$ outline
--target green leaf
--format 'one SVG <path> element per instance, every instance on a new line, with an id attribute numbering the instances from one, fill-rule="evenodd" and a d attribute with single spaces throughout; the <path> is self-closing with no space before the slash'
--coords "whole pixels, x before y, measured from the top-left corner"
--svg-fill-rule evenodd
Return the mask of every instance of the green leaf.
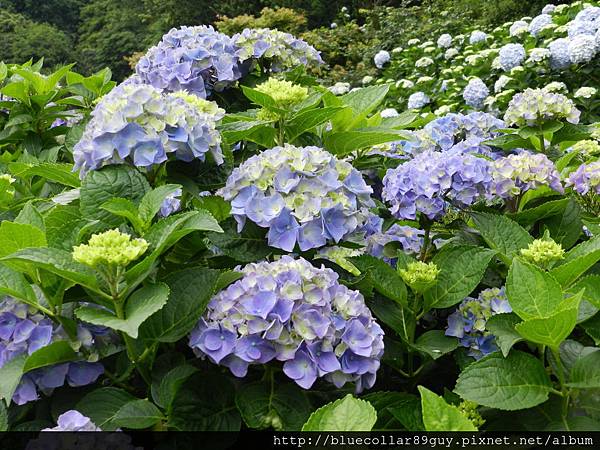
<path id="1" fill-rule="evenodd" d="M 454 391 L 464 399 L 475 402 L 481 405 L 502 410 L 516 410 L 530 408 L 546 401 L 552 388 L 552 384 L 544 367 L 538 359 L 529 354 L 518 351 L 512 351 L 506 359 L 498 352 L 493 353 L 467 366 L 459 376 Z"/>
<path id="2" fill-rule="evenodd" d="M 151 427 L 163 418 L 161 411 L 152 403 L 144 399 L 138 399 L 126 403 L 116 413 L 112 421 L 116 426 L 134 429 L 142 429 Z"/>
<path id="3" fill-rule="evenodd" d="M 392 392 L 376 392 L 365 395 L 363 399 L 368 401 L 377 410 L 377 422 L 374 428 L 378 430 L 385 429 L 397 429 L 401 427 L 409 431 L 421 431 L 425 428 L 422 422 L 421 405 L 420 399 L 414 395 L 401 392 L 394 391 Z M 396 421 L 400 425 L 395 425 Z"/>
<path id="4" fill-rule="evenodd" d="M 483 142 L 483 144 L 492 146 L 500 148 L 504 150 L 510 150 L 518 148 L 523 148 L 530 149 L 534 150 L 535 148 L 528 139 L 523 138 L 517 134 L 504 134 L 492 139 Z"/>
<path id="5" fill-rule="evenodd" d="M 17 216 L 14 221 L 15 223 L 24 224 L 30 225 L 36 227 L 44 233 L 45 233 L 45 226 L 44 219 L 40 212 L 36 208 L 31 201 L 26 203 Z"/>
<path id="6" fill-rule="evenodd" d="M 28 168 L 24 171 L 20 171 L 19 176 L 26 178 L 30 178 L 34 176 L 39 176 L 46 180 L 58 183 L 70 187 L 77 188 L 81 185 L 80 180 L 77 174 L 73 173 L 73 167 L 71 164 L 53 163 L 45 162 Z"/>
<path id="7" fill-rule="evenodd" d="M 516 314 L 509 313 L 511 314 L 498 314 L 490 318 L 486 323 L 486 329 L 495 336 L 495 340 L 501 350 L 504 357 L 507 357 L 514 344 L 523 340 L 522 336 L 515 330 L 515 325 L 521 321 Z"/>
<path id="8" fill-rule="evenodd" d="M 527 247 L 533 240 L 529 233 L 517 223 L 505 216 L 501 215 L 482 213 L 474 213 L 472 216 L 477 228 L 488 245 L 493 249 L 498 251 L 501 258 L 506 265 L 510 266 L 513 257 L 518 255 L 519 250 Z"/>
<path id="9" fill-rule="evenodd" d="M 550 317 L 556 310 L 563 300 L 563 296 L 561 288 L 559 284 L 553 276 L 530 264 L 515 257 L 510 268 L 506 282 L 506 291 L 509 302 L 514 312 L 520 316 L 524 320 Z"/>
<path id="10" fill-rule="evenodd" d="M 577 292 L 581 290 L 581 289 L 585 289 L 583 296 L 583 299 L 587 301 L 596 307 L 600 309 L 600 275 L 591 275 L 581 279 L 571 288 L 573 292 Z"/>
<path id="11" fill-rule="evenodd" d="M 78 358 L 77 354 L 66 340 L 51 343 L 28 356 L 23 367 L 23 373 L 25 373 L 38 368 L 65 362 L 72 361 Z"/>
<path id="12" fill-rule="evenodd" d="M 412 311 L 393 301 L 384 297 L 376 296 L 368 302 L 368 306 L 377 318 L 394 330 L 399 337 L 406 343 L 411 343 L 416 327 L 416 320 L 415 315 Z"/>
<path id="13" fill-rule="evenodd" d="M 424 293 L 425 305 L 436 308 L 447 308 L 460 302 L 476 288 L 482 278 L 489 263 L 496 252 L 484 248 L 469 246 L 449 246 L 444 248 L 433 258 L 433 262 L 437 265 L 440 270 L 436 284 Z"/>
<path id="14" fill-rule="evenodd" d="M 419 351 L 428 355 L 433 359 L 437 359 L 445 354 L 450 353 L 458 347 L 458 339 L 446 336 L 442 330 L 431 330 L 422 334 L 416 341 L 414 347 Z"/>
<path id="15" fill-rule="evenodd" d="M 156 283 L 158 284 L 147 285 L 134 292 L 126 301 L 125 310 L 125 318 L 121 319 L 114 315 L 109 311 L 102 309 L 87 307 L 81 307 L 76 310 L 76 315 L 81 320 L 96 325 L 105 326 L 117 330 L 122 331 L 133 338 L 137 338 L 140 325 L 153 314 L 164 306 L 167 302 L 169 295 L 169 289 L 167 285 L 163 283 Z"/>
<path id="16" fill-rule="evenodd" d="M 553 268 L 550 272 L 563 287 L 567 287 L 574 283 L 578 278 L 586 272 L 600 260 L 600 235 L 593 238 L 580 244 L 572 249 L 565 255 L 565 259 L 557 266 Z"/>
<path id="17" fill-rule="evenodd" d="M 77 240 L 80 230 L 90 223 L 82 217 L 78 206 L 66 205 L 57 205 L 45 215 L 46 232 L 48 244 L 51 247 L 57 248 L 68 251 L 72 250 L 73 246 L 79 243 Z"/>
<path id="18" fill-rule="evenodd" d="M 407 295 L 407 289 L 401 277 L 395 269 L 381 259 L 368 255 L 361 255 L 361 256 L 349 258 L 350 262 L 358 268 L 361 273 L 367 273 L 370 277 L 376 290 L 382 295 L 391 299 L 408 308 Z"/>
<path id="19" fill-rule="evenodd" d="M 562 214 L 557 215 L 544 220 L 545 226 L 549 229 L 551 237 L 564 248 L 569 248 L 577 242 L 582 233 L 583 224 L 581 220 L 581 209 L 577 202 L 574 199 L 570 198 Z"/>
<path id="20" fill-rule="evenodd" d="M 600 351 L 594 351 L 576 361 L 571 371 L 569 383 L 567 385 L 571 387 L 581 389 L 600 388 Z"/>
<path id="21" fill-rule="evenodd" d="M 249 428 L 258 429 L 273 428 L 278 431 L 296 431 L 300 429 L 311 414 L 312 408 L 305 394 L 298 386 L 288 383 L 273 385 L 273 389 L 263 382 L 257 382 L 244 385 L 237 392 L 235 401 L 244 421 Z"/>
<path id="22" fill-rule="evenodd" d="M 80 208 L 82 216 L 90 220 L 98 220 L 106 224 L 106 227 L 119 226 L 120 220 L 107 211 L 98 207 L 113 198 L 125 198 L 135 203 L 141 199 L 150 187 L 144 176 L 135 168 L 125 165 L 111 165 L 101 169 L 88 172 L 82 183 L 80 191 Z"/>
<path id="23" fill-rule="evenodd" d="M 38 301 L 35 292 L 22 273 L 13 270 L 0 264 L 0 294 L 8 295 L 18 299 L 32 306 L 38 306 Z"/>
<path id="24" fill-rule="evenodd" d="M 46 247 L 47 243 L 45 233 L 36 226 L 27 224 L 4 221 L 0 224 L 0 258 L 23 249 L 29 248 Z"/>
<path id="25" fill-rule="evenodd" d="M 236 408 L 234 399 L 235 389 L 230 380 L 220 374 L 203 372 L 196 374 L 187 379 L 178 391 L 173 401 L 168 420 L 168 426 L 176 430 L 185 431 L 239 431 L 241 426 L 241 420 Z"/>
<path id="26" fill-rule="evenodd" d="M 187 364 L 183 364 L 175 367 L 169 371 L 162 377 L 160 379 L 159 383 L 153 383 L 152 388 L 152 393 L 154 401 L 160 406 L 169 409 L 180 387 L 189 377 L 198 372 L 198 369 L 191 365 Z"/>
<path id="27" fill-rule="evenodd" d="M 4 432 L 8 431 L 9 427 L 8 418 L 8 412 L 6 407 L 4 403 L 0 401 L 0 432 Z"/>
<path id="28" fill-rule="evenodd" d="M 523 226 L 528 226 L 542 219 L 562 214 L 569 203 L 569 199 L 563 199 L 550 201 L 543 203 L 543 204 L 533 208 L 526 209 L 517 213 L 510 215 L 509 216 Z"/>
<path id="29" fill-rule="evenodd" d="M 423 423 L 426 431 L 441 431 L 445 432 L 452 431 L 477 431 L 477 429 L 469 419 L 456 407 L 447 403 L 444 399 L 423 386 L 418 386 L 421 397 Z"/>
<path id="30" fill-rule="evenodd" d="M 194 204 L 198 206 L 201 209 L 208 211 L 218 222 L 222 222 L 231 216 L 231 207 L 229 203 L 219 196 L 202 196 L 194 199 Z"/>
<path id="31" fill-rule="evenodd" d="M 358 89 L 339 97 L 339 99 L 344 104 L 351 107 L 354 113 L 349 117 L 353 118 L 347 123 L 344 123 L 343 129 L 352 129 L 363 120 L 381 104 L 388 92 L 390 86 L 386 84 L 376 85 Z"/>
<path id="32" fill-rule="evenodd" d="M 114 421 L 114 419 L 122 407 L 128 403 L 135 400 L 135 397 L 124 390 L 112 387 L 104 387 L 93 391 L 83 397 L 77 404 L 75 409 L 91 419 L 93 423 L 104 431 L 114 431 L 119 427 Z"/>
<path id="33" fill-rule="evenodd" d="M 238 233 L 234 221 L 227 221 L 223 226 L 224 233 L 207 233 L 207 237 L 213 245 L 220 249 L 223 253 L 239 262 L 245 263 L 260 260 L 265 258 L 274 251 L 266 245 L 264 230 L 253 224 L 247 221 L 243 231 Z"/>
<path id="34" fill-rule="evenodd" d="M 218 128 L 222 135 L 224 141 L 232 145 L 240 141 L 245 140 L 258 130 L 267 127 L 271 127 L 271 122 L 254 120 L 252 121 L 242 120 L 244 121 L 238 121 L 226 123 L 219 126 Z"/>
<path id="35" fill-rule="evenodd" d="M 245 96 L 252 102 L 258 105 L 275 112 L 282 114 L 286 113 L 285 110 L 278 107 L 274 99 L 269 95 L 247 86 L 241 86 L 242 91 Z"/>
<path id="36" fill-rule="evenodd" d="M 160 209 L 163 202 L 167 196 L 172 194 L 182 187 L 176 184 L 167 184 L 154 189 L 146 193 L 139 203 L 139 217 L 145 224 L 149 224 L 158 212 Z"/>
<path id="37" fill-rule="evenodd" d="M 169 298 L 165 306 L 155 313 L 141 325 L 139 335 L 144 339 L 149 339 L 161 342 L 175 342 L 187 335 L 194 327 L 205 310 L 207 304 L 214 294 L 217 281 L 220 275 L 219 271 L 200 267 L 186 269 L 169 274 L 163 281 L 167 284 L 170 290 Z"/>
<path id="38" fill-rule="evenodd" d="M 363 131 L 359 130 L 347 131 L 328 133 L 324 140 L 324 147 L 333 154 L 339 156 L 346 156 L 354 151 L 380 144 L 410 138 L 406 132 L 390 129 L 371 129 Z"/>
<path id="39" fill-rule="evenodd" d="M 127 219 L 133 226 L 138 233 L 144 232 L 144 222 L 139 218 L 138 209 L 134 203 L 127 199 L 123 198 L 113 198 L 100 205 L 100 207 L 114 215 Z"/>
<path id="40" fill-rule="evenodd" d="M 325 122 L 343 108 L 340 107 L 324 107 L 302 111 L 295 115 L 287 122 L 286 131 L 287 136 L 290 142 L 305 132 Z"/>
<path id="41" fill-rule="evenodd" d="M 581 323 L 581 327 L 585 330 L 586 334 L 591 337 L 597 346 L 600 346 L 600 314 L 596 314 L 596 315 L 585 322 Z"/>
<path id="42" fill-rule="evenodd" d="M 18 385 L 23 374 L 23 370 L 27 356 L 23 354 L 15 357 L 5 363 L 0 369 L 0 400 L 4 399 L 8 405 L 11 401 L 14 393 Z"/>
<path id="43" fill-rule="evenodd" d="M 526 340 L 539 344 L 546 345 L 557 350 L 561 342 L 562 342 L 568 337 L 576 326 L 579 306 L 583 292 L 581 292 L 575 296 L 569 298 L 569 308 L 562 309 L 548 317 L 537 318 L 529 319 L 515 326 L 516 331 L 523 336 Z"/>
<path id="44" fill-rule="evenodd" d="M 344 398 L 339 399 L 320 408 L 313 412 L 306 423 L 302 426 L 302 431 L 371 431 L 377 420 L 377 415 L 376 411 L 370 403 L 364 400 L 354 398 L 351 394 L 347 394 Z"/>

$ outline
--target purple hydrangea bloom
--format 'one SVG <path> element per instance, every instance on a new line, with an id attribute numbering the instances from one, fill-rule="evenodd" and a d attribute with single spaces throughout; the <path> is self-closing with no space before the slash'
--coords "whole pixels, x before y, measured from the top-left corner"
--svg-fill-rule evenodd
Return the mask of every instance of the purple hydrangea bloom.
<path id="1" fill-rule="evenodd" d="M 134 84 L 119 85 L 102 99 L 92 113 L 92 118 L 87 125 L 81 140 L 74 148 L 75 169 L 79 169 L 82 177 L 90 170 L 95 170 L 110 164 L 121 164 L 127 161 L 140 168 L 148 168 L 166 161 L 172 153 L 176 158 L 188 162 L 194 159 L 205 161 L 208 153 L 218 165 L 224 162 L 220 146 L 221 138 L 216 129 L 216 124 L 221 118 L 224 112 L 214 104 L 182 93 L 164 94 L 151 86 Z"/>
<path id="2" fill-rule="evenodd" d="M 19 355 L 29 355 L 53 342 L 69 339 L 64 330 L 42 314 L 23 304 L 9 297 L 0 301 L 0 367 Z M 102 364 L 94 362 L 82 361 L 75 361 L 47 366 L 27 372 L 21 379 L 16 389 L 12 399 L 16 404 L 21 405 L 38 399 L 38 390 L 48 395 L 56 388 L 63 386 L 65 382 L 74 387 L 92 384 L 104 371 Z M 93 353 L 96 335 L 84 326 L 78 325 L 78 336 L 87 338 L 71 344 L 89 353 Z M 108 340 L 112 340 L 112 336 L 107 336 Z M 104 340 L 101 335 L 98 340 Z"/>
<path id="3" fill-rule="evenodd" d="M 251 263 L 242 269 L 244 277 L 229 286 L 211 299 L 205 314 L 191 334 L 189 344 L 199 356 L 228 367 L 235 376 L 244 377 L 250 365 L 265 364 L 274 360 L 283 361 L 283 372 L 303 388 L 309 389 L 318 378 L 324 378 L 340 387 L 348 382 L 355 382 L 357 391 L 373 386 L 383 351 L 383 331 L 373 318 L 360 293 L 338 283 L 338 275 L 330 269 L 313 267 L 307 260 L 284 256 L 274 262 Z"/>
<path id="4" fill-rule="evenodd" d="M 62 432 L 103 431 L 93 423 L 90 418 L 86 417 L 78 411 L 74 410 L 69 410 L 59 416 L 57 422 L 57 426 L 53 428 L 47 428 L 41 431 L 60 431 Z"/>
<path id="5" fill-rule="evenodd" d="M 485 99 L 489 96 L 489 90 L 485 83 L 479 78 L 475 77 L 470 79 L 468 83 L 463 92 L 463 98 L 466 104 L 471 107 L 477 109 L 483 108 Z"/>
<path id="6" fill-rule="evenodd" d="M 418 213 L 423 214 L 432 220 L 442 218 L 451 206 L 465 207 L 473 204 L 484 198 L 489 192 L 492 182 L 490 161 L 468 154 L 452 151 L 442 153 L 438 152 L 427 151 L 418 155 L 413 159 L 393 169 L 388 170 L 383 180 L 384 187 L 382 195 L 383 199 L 391 204 L 391 211 L 394 216 L 400 219 L 415 219 Z"/>
<path id="7" fill-rule="evenodd" d="M 448 336 L 458 337 L 460 343 L 463 347 L 470 348 L 468 354 L 476 359 L 478 359 L 496 350 L 495 337 L 486 330 L 486 322 L 494 315 L 513 312 L 506 296 L 504 287 L 500 288 L 492 288 L 483 290 L 477 298 L 466 297 L 455 311 L 448 318 L 448 324 L 445 334 Z"/>
<path id="8" fill-rule="evenodd" d="M 210 26 L 185 26 L 171 30 L 163 37 L 159 44 L 149 49 L 136 65 L 136 73 L 143 82 L 151 85 L 158 89 L 172 92 L 183 90 L 203 98 L 207 98 L 213 90 L 219 90 L 239 79 L 242 75 L 240 65 L 239 50 L 232 38 L 216 31 Z"/>
<path id="9" fill-rule="evenodd" d="M 581 165 L 577 170 L 570 174 L 566 181 L 566 185 L 572 187 L 574 191 L 575 191 L 581 195 L 594 194 L 600 195 L 600 161 L 596 161 L 590 163 Z"/>
<path id="10" fill-rule="evenodd" d="M 363 179 L 361 174 L 347 162 L 339 160 L 325 150 L 315 147 L 296 147 L 288 145 L 270 149 L 250 158 L 232 172 L 219 194 L 231 203 L 233 216 L 237 221 L 240 232 L 247 218 L 261 227 L 269 228 L 268 237 L 269 245 L 291 252 L 297 243 L 302 251 L 320 247 L 331 241 L 337 242 L 360 230 L 369 218 L 368 208 L 375 205 L 370 197 L 372 190 Z"/>
<path id="11" fill-rule="evenodd" d="M 181 200 L 180 198 L 182 194 L 182 189 L 178 189 L 170 194 L 166 196 L 160 208 L 160 212 L 159 213 L 161 217 L 166 217 L 177 211 L 181 208 Z"/>
<path id="12" fill-rule="evenodd" d="M 409 97 L 407 103 L 407 109 L 420 109 L 424 107 L 431 102 L 430 98 L 423 92 L 419 92 L 412 93 Z"/>
<path id="13" fill-rule="evenodd" d="M 557 120 L 565 120 L 570 123 L 578 124 L 581 112 L 576 108 L 574 102 L 562 94 L 556 93 L 543 89 L 534 89 L 528 88 L 524 91 L 514 95 L 509 104 L 503 119 L 508 125 L 525 126 L 536 126 L 548 121 Z"/>
<path id="14" fill-rule="evenodd" d="M 383 253 L 385 245 L 391 242 L 399 242 L 403 251 L 408 254 L 416 255 L 420 252 L 424 239 L 424 231 L 408 226 L 394 224 L 384 232 L 379 232 L 372 234 L 366 238 L 367 243 L 366 252 L 371 255 L 376 257 L 385 259 Z M 394 262 L 390 260 L 388 262 Z"/>

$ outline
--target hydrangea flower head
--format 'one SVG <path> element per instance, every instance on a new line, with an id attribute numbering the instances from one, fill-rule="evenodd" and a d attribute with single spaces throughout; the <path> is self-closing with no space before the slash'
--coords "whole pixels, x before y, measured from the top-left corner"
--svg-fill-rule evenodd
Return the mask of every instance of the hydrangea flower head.
<path id="1" fill-rule="evenodd" d="M 485 41 L 487 39 L 487 35 L 486 33 L 479 30 L 474 30 L 471 34 L 469 38 L 469 43 L 472 45 Z"/>
<path id="2" fill-rule="evenodd" d="M 582 64 L 590 62 L 597 54 L 597 43 L 595 38 L 596 37 L 584 34 L 580 34 L 570 39 L 568 49 L 571 62 L 575 64 Z"/>
<path id="3" fill-rule="evenodd" d="M 384 256 L 384 246 L 391 242 L 398 242 L 404 253 L 415 255 L 420 252 L 424 241 L 424 231 L 409 226 L 405 226 L 397 224 L 394 224 L 384 232 L 380 230 L 368 236 L 366 239 L 367 244 L 366 251 L 370 255 L 387 260 Z M 393 266 L 393 261 L 388 260 Z"/>
<path id="4" fill-rule="evenodd" d="M 568 67 L 572 64 L 571 57 L 571 53 L 569 49 L 570 40 L 564 38 L 560 38 L 553 41 L 547 46 L 550 51 L 550 64 L 552 68 L 557 69 L 563 69 Z"/>
<path id="5" fill-rule="evenodd" d="M 595 140 L 582 140 L 577 142 L 571 147 L 570 147 L 569 151 L 579 153 L 585 159 L 593 156 L 600 155 L 600 144 Z"/>
<path id="6" fill-rule="evenodd" d="M 388 52 L 384 50 L 380 50 L 374 57 L 374 62 L 376 67 L 379 69 L 383 68 L 383 66 L 389 62 L 391 58 L 389 52 Z"/>
<path id="7" fill-rule="evenodd" d="M 422 293 L 431 287 L 435 282 L 440 271 L 434 262 L 428 263 L 420 261 L 416 261 L 408 264 L 406 268 L 399 271 L 400 274 L 403 279 L 411 288 L 414 292 Z"/>
<path id="8" fill-rule="evenodd" d="M 499 52 L 499 63 L 501 67 L 504 71 L 508 71 L 520 65 L 524 61 L 526 53 L 523 45 L 519 44 L 514 44 L 510 43 L 512 44 L 507 44 L 502 47 Z"/>
<path id="9" fill-rule="evenodd" d="M 553 23 L 552 17 L 548 14 L 541 14 L 532 19 L 529 25 L 528 30 L 532 36 L 537 36 L 543 28 Z"/>
<path id="10" fill-rule="evenodd" d="M 188 162 L 194 159 L 205 160 L 208 152 L 217 164 L 223 163 L 223 158 L 220 146 L 221 136 L 216 130 L 216 123 L 222 116 L 222 110 L 213 104 L 183 93 L 165 94 L 148 85 L 126 84 L 118 87 L 103 97 L 94 110 L 81 139 L 74 148 L 75 167 L 81 169 L 80 173 L 82 177 L 90 170 L 95 170 L 109 164 L 121 164 L 127 161 L 141 168 L 148 168 L 166 161 L 172 153 L 176 158 Z"/>
<path id="11" fill-rule="evenodd" d="M 517 21 L 516 21 L 511 25 L 509 29 L 509 33 L 511 37 L 516 36 L 518 36 L 528 31 L 528 26 L 529 26 L 527 22 L 523 20 L 519 20 Z"/>
<path id="12" fill-rule="evenodd" d="M 415 67 L 420 68 L 424 68 L 432 65 L 435 62 L 429 57 L 422 57 L 415 62 Z"/>
<path id="13" fill-rule="evenodd" d="M 247 218 L 261 227 L 269 228 L 268 237 L 269 245 L 292 252 L 297 242 L 302 251 L 323 246 L 328 242 L 338 242 L 358 230 L 368 217 L 368 208 L 374 204 L 370 196 L 372 190 L 364 181 L 361 174 L 350 163 L 336 159 L 333 155 L 318 147 L 296 147 L 288 145 L 268 150 L 250 158 L 232 172 L 219 194 L 231 202 L 233 214 L 241 231 Z"/>
<path id="14" fill-rule="evenodd" d="M 382 195 L 383 199 L 391 204 L 391 214 L 400 219 L 415 219 L 418 212 L 433 220 L 443 217 L 453 205 L 464 207 L 471 205 L 482 199 L 490 189 L 492 181 L 489 161 L 469 154 L 465 154 L 455 151 L 440 153 L 441 152 L 425 151 L 406 163 L 400 165 L 396 168 L 388 170 L 383 180 L 384 185 Z"/>
<path id="15" fill-rule="evenodd" d="M 383 332 L 365 305 L 362 295 L 339 283 L 337 274 L 330 269 L 313 267 L 307 260 L 285 256 L 274 262 L 252 263 L 243 268 L 244 277 L 217 294 L 209 303 L 206 313 L 191 334 L 189 344 L 199 356 L 206 357 L 214 363 L 228 367 L 235 376 L 244 377 L 250 365 L 265 364 L 274 360 L 283 361 L 283 372 L 302 388 L 309 389 L 317 379 L 322 377 L 340 387 L 349 382 L 355 382 L 357 392 L 373 386 L 383 351 Z"/>
<path id="16" fill-rule="evenodd" d="M 580 112 L 575 106 L 573 102 L 565 96 L 561 94 L 549 92 L 543 89 L 534 89 L 528 88 L 524 92 L 516 94 L 510 102 L 504 117 L 505 122 L 510 125 L 523 126 L 531 126 L 540 125 L 547 121 L 562 120 L 575 124 L 579 123 Z"/>
<path id="17" fill-rule="evenodd" d="M 468 297 L 463 300 L 456 311 L 448 317 L 448 326 L 445 333 L 448 336 L 458 337 L 460 345 L 469 349 L 468 354 L 476 359 L 479 359 L 484 356 L 497 350 L 495 341 L 495 337 L 486 330 L 486 323 L 493 316 L 499 314 L 513 312 L 506 296 L 504 287 L 500 288 L 492 288 L 483 290 L 477 298 Z"/>
<path id="18" fill-rule="evenodd" d="M 534 48 L 530 50 L 529 55 L 527 62 L 533 64 L 540 63 L 546 60 L 551 57 L 551 53 L 549 49 L 545 48 Z"/>
<path id="19" fill-rule="evenodd" d="M 534 264 L 543 268 L 547 268 L 552 263 L 564 258 L 564 254 L 565 252 L 561 245 L 549 238 L 545 238 L 543 239 L 537 239 L 530 243 L 528 247 L 520 251 L 521 255 L 528 261 L 532 262 Z"/>
<path id="20" fill-rule="evenodd" d="M 399 116 L 399 115 L 398 111 L 394 108 L 386 108 L 380 112 L 380 116 L 383 118 L 390 118 Z"/>
<path id="21" fill-rule="evenodd" d="M 536 154 L 530 153 L 525 150 L 518 154 L 513 154 L 493 161 L 492 168 L 493 185 L 491 190 L 494 195 L 504 199 L 513 197 L 524 193 L 529 190 L 539 188 L 537 187 L 546 186 L 560 193 L 564 192 L 560 179 L 560 175 L 557 170 L 553 162 L 545 155 L 540 153 Z"/>
<path id="22" fill-rule="evenodd" d="M 30 307 L 10 297 L 6 297 L 0 301 L 0 368 L 19 355 L 30 355 L 56 341 L 69 339 L 66 332 L 41 313 Z M 14 403 L 21 405 L 38 399 L 38 390 L 49 395 L 54 389 L 63 386 L 66 382 L 73 387 L 87 385 L 93 383 L 104 371 L 103 366 L 99 363 L 84 361 L 76 361 L 52 365 L 33 370 L 22 376 L 12 398 Z M 86 348 L 94 344 L 94 333 L 78 324 L 78 335 L 82 337 L 82 342 L 73 342 L 72 345 Z"/>
<path id="23" fill-rule="evenodd" d="M 443 34 L 438 38 L 437 43 L 438 47 L 443 48 L 445 49 L 450 47 L 452 44 L 452 37 L 450 34 L 444 33 L 446 34 Z"/>
<path id="24" fill-rule="evenodd" d="M 586 195 L 589 193 L 600 195 L 600 161 L 597 161 L 581 165 L 577 170 L 570 174 L 566 181 L 566 185 L 572 187 L 574 191 L 575 191 L 581 195 Z"/>
<path id="25" fill-rule="evenodd" d="M 337 82 L 332 86 L 327 89 L 335 95 L 341 95 L 345 94 L 349 92 L 351 87 L 350 83 L 342 82 Z"/>
<path id="26" fill-rule="evenodd" d="M 581 87 L 573 94 L 574 98 L 578 98 L 589 99 L 597 95 L 597 89 L 592 87 Z"/>
<path id="27" fill-rule="evenodd" d="M 308 97 L 308 89 L 303 86 L 297 85 L 289 81 L 276 79 L 272 77 L 266 81 L 256 86 L 256 90 L 268 95 L 275 100 L 278 106 L 285 108 L 297 103 L 300 103 Z"/>
<path id="28" fill-rule="evenodd" d="M 214 90 L 220 90 L 241 77 L 239 51 L 233 39 L 222 33 L 217 32 L 210 26 L 184 26 L 171 30 L 163 36 L 159 44 L 149 49 L 136 65 L 136 73 L 143 82 L 151 85 L 158 89 L 174 92 L 180 90 L 184 90 L 205 99 Z"/>
<path id="29" fill-rule="evenodd" d="M 423 92 L 418 91 L 414 93 L 409 96 L 407 104 L 408 109 L 421 109 L 431 102 L 430 98 Z"/>
<path id="30" fill-rule="evenodd" d="M 466 104 L 476 109 L 480 109 L 483 107 L 485 99 L 489 96 L 489 90 L 485 83 L 479 78 L 475 77 L 470 79 L 468 83 L 463 92 L 463 98 Z"/>
<path id="31" fill-rule="evenodd" d="M 125 267 L 145 253 L 148 247 L 148 242 L 143 239 L 131 239 L 130 235 L 121 232 L 117 229 L 113 229 L 99 234 L 93 234 L 88 243 L 74 247 L 73 252 L 73 259 L 79 262 L 95 268 L 101 266 L 115 267 L 116 266 Z"/>
<path id="32" fill-rule="evenodd" d="M 57 427 L 43 429 L 42 431 L 78 432 L 86 432 L 103 431 L 93 423 L 90 418 L 85 416 L 78 411 L 74 410 L 69 410 L 59 416 L 57 420 Z"/>
<path id="33" fill-rule="evenodd" d="M 556 5 L 550 4 L 546 4 L 542 10 L 542 14 L 552 14 L 556 8 Z"/>

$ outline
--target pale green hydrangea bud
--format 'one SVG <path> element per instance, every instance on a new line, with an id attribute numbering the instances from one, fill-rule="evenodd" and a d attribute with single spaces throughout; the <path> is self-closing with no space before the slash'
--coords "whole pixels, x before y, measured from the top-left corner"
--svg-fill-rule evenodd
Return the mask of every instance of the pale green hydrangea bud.
<path id="1" fill-rule="evenodd" d="M 437 279 L 440 270 L 433 262 L 429 263 L 425 263 L 420 261 L 416 261 L 408 264 L 406 269 L 400 269 L 399 272 L 405 282 L 417 293 L 423 293 L 433 285 Z"/>
<path id="2" fill-rule="evenodd" d="M 540 267 L 545 268 L 554 262 L 564 258 L 564 251 L 561 245 L 550 239 L 536 239 L 529 245 L 527 249 L 522 249 L 521 254 L 524 258 Z"/>
<path id="3" fill-rule="evenodd" d="M 479 429 L 485 424 L 485 420 L 481 416 L 477 410 L 478 405 L 475 403 L 467 400 L 463 400 L 458 406 L 458 409 L 470 420 L 477 429 Z"/>
<path id="4" fill-rule="evenodd" d="M 143 239 L 131 239 L 130 235 L 121 232 L 117 229 L 113 229 L 99 234 L 93 234 L 88 243 L 89 244 L 82 244 L 73 248 L 72 256 L 74 260 L 94 268 L 101 266 L 116 267 L 124 267 L 144 254 L 148 247 L 148 242 Z"/>
<path id="5" fill-rule="evenodd" d="M 280 80 L 276 78 L 270 78 L 265 82 L 255 87 L 255 89 L 260 92 L 268 95 L 274 99 L 278 106 L 284 107 L 288 107 L 294 104 L 300 103 L 308 97 L 308 89 L 304 87 L 285 80 Z"/>
<path id="6" fill-rule="evenodd" d="M 597 141 L 593 140 L 583 140 L 577 142 L 571 147 L 571 151 L 578 153 L 585 159 L 600 154 L 600 145 Z"/>

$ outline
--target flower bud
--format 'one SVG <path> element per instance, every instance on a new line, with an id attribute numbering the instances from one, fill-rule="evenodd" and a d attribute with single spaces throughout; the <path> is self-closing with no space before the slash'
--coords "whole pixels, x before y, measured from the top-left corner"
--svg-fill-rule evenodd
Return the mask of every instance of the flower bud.
<path id="1" fill-rule="evenodd" d="M 554 262 L 564 258 L 564 251 L 561 246 L 561 245 L 552 240 L 540 239 L 536 239 L 529 245 L 527 249 L 522 249 L 521 254 L 524 258 L 540 267 L 545 268 L 549 266 L 549 265 Z"/>
<path id="2" fill-rule="evenodd" d="M 440 269 L 433 263 L 426 263 L 419 261 L 408 264 L 407 268 L 399 271 L 405 282 L 410 286 L 412 290 L 418 293 L 422 293 L 431 287 L 437 279 Z"/>
<path id="3" fill-rule="evenodd" d="M 93 234 L 88 243 L 74 247 L 72 255 L 74 260 L 94 268 L 103 265 L 112 267 L 117 266 L 124 267 L 141 256 L 148 249 L 148 243 L 143 239 L 131 239 L 130 235 L 121 232 L 117 229 L 98 234 Z"/>

